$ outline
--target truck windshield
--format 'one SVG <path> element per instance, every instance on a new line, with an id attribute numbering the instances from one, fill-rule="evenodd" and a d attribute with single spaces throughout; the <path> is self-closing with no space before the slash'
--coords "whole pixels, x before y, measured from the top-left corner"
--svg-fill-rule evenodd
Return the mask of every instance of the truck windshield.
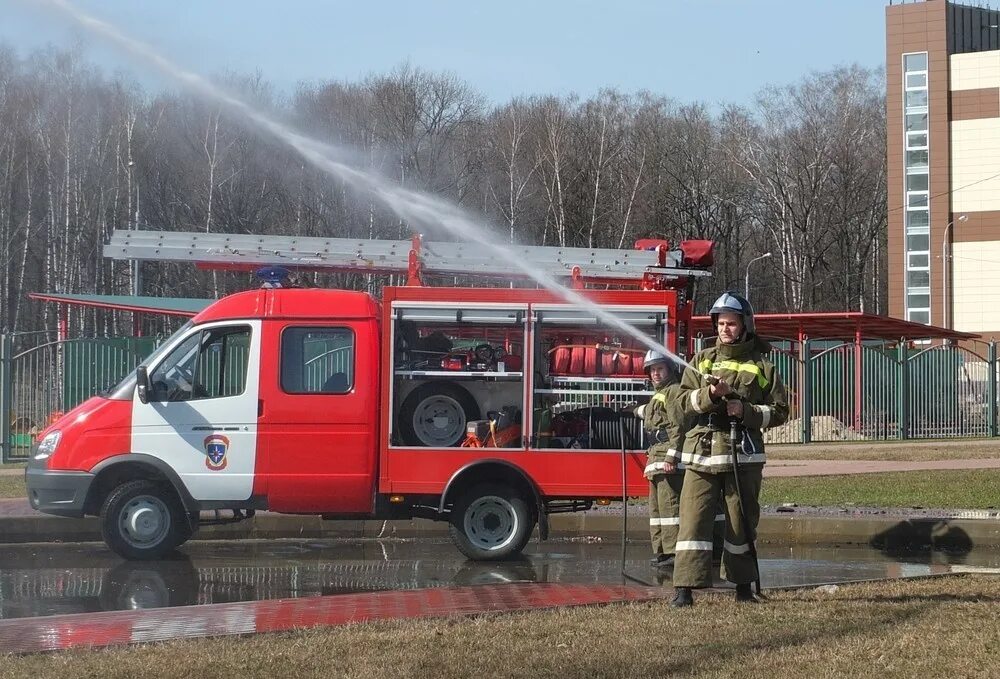
<path id="1" fill-rule="evenodd" d="M 107 398 L 117 400 L 130 400 L 134 392 L 136 381 L 136 372 L 134 368 L 131 372 L 106 394 Z M 189 320 L 185 323 L 174 333 L 168 338 L 161 342 L 159 346 L 148 356 L 141 361 L 140 365 L 149 365 L 155 362 L 158 358 L 166 349 L 172 345 L 174 339 L 184 333 L 193 326 L 193 322 Z"/>

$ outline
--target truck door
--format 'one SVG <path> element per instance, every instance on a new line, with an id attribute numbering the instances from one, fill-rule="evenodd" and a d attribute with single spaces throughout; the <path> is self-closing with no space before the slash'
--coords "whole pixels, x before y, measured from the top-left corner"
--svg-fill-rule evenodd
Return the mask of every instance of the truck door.
<path id="1" fill-rule="evenodd" d="M 373 319 L 324 324 L 269 321 L 265 324 L 265 344 L 277 348 L 275 366 L 266 361 L 262 375 L 260 429 L 265 458 L 262 482 L 270 510 L 292 512 L 369 513 L 373 508 L 376 467 L 375 445 L 378 366 L 377 325 Z"/>
<path id="2" fill-rule="evenodd" d="M 178 474 L 192 496 L 197 500 L 216 501 L 242 501 L 250 498 L 257 455 L 257 411 L 261 321 L 241 321 L 234 323 L 199 326 L 178 340 L 157 363 L 149 366 L 150 391 L 148 404 L 133 398 L 132 452 L 150 454 L 166 461 Z"/>

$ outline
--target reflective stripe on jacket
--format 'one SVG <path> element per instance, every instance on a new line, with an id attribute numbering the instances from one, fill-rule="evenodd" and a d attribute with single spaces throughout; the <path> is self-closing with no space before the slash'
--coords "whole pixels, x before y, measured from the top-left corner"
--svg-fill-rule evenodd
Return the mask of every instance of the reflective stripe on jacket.
<path id="1" fill-rule="evenodd" d="M 742 342 L 728 346 L 717 341 L 716 346 L 700 351 L 692 362 L 697 369 L 687 369 L 682 378 L 679 397 L 680 405 L 690 417 L 695 418 L 684 439 L 681 458 L 685 465 L 699 471 L 716 473 L 731 471 L 732 465 L 728 419 L 725 399 L 713 401 L 704 375 L 710 374 L 727 382 L 743 402 L 742 428 L 748 440 L 744 446 L 742 439 L 737 442 L 740 464 L 763 465 L 766 461 L 762 430 L 783 424 L 788 418 L 787 393 L 773 363 L 763 357 L 771 347 L 756 336 Z"/>
<path id="2" fill-rule="evenodd" d="M 680 462 L 680 450 L 683 439 L 682 421 L 684 417 L 684 411 L 680 404 L 680 385 L 676 383 L 667 383 L 658 388 L 648 403 L 636 409 L 636 415 L 643 419 L 643 427 L 648 432 L 667 431 L 667 438 L 664 442 L 653 439 L 648 449 L 647 465 L 643 473 L 648 476 L 654 473 L 665 473 L 664 468 L 666 462 L 676 464 Z M 681 468 L 672 473 L 684 470 Z"/>

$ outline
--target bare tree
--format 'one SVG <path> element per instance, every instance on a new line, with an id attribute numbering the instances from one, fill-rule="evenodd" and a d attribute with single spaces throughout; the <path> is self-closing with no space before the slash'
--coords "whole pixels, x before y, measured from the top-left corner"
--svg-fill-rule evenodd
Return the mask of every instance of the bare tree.
<path id="1" fill-rule="evenodd" d="M 624 247 L 634 238 L 709 239 L 717 243 L 715 276 L 702 291 L 704 300 L 723 288 L 740 285 L 748 259 L 766 251 L 774 253 L 755 278 L 754 300 L 759 309 L 792 310 L 843 308 L 881 310 L 885 292 L 885 121 L 880 74 L 855 67 L 811 75 L 794 84 L 764 89 L 753 106 L 716 109 L 643 93 L 628 95 L 608 89 L 591 98 L 544 96 L 486 105 L 480 93 L 451 74 L 434 74 L 407 65 L 357 81 L 304 85 L 288 100 L 276 96 L 259 74 L 223 76 L 226 86 L 316 136 L 341 146 L 357 165 L 414 189 L 432 192 L 502 225 L 505 240 L 522 243 Z M 101 245 L 115 228 L 141 228 L 377 238 L 405 237 L 410 229 L 372 194 L 358 193 L 318 170 L 232 112 L 188 94 L 163 92 L 149 96 L 122 76 L 106 77 L 74 52 L 44 51 L 23 59 L 0 48 L 0 257 L 5 264 L 0 295 L 0 329 L 53 331 L 57 321 L 50 307 L 25 299 L 28 291 L 123 293 L 130 290 L 131 270 L 100 255 Z M 144 267 L 144 293 L 200 296 L 222 294 L 254 284 L 246 273 L 206 272 L 179 263 Z M 110 319 L 77 310 L 70 317 L 73 332 L 121 333 L 131 329 L 130 314 Z M 376 290 L 391 277 L 315 273 L 311 283 Z M 166 331 L 170 322 L 152 317 L 144 321 L 146 332 Z"/>
<path id="2" fill-rule="evenodd" d="M 532 153 L 532 137 L 537 136 L 537 131 L 532 129 L 530 111 L 524 100 L 516 100 L 493 112 L 487 121 L 485 133 L 487 164 L 497 166 L 497 172 L 487 177 L 490 199 L 500 213 L 507 228 L 509 242 L 514 243 L 517 238 L 518 221 L 523 211 L 523 203 L 526 198 L 530 198 L 537 187 L 535 179 L 541 163 L 540 155 Z"/>
<path id="3" fill-rule="evenodd" d="M 556 241 L 561 247 L 567 245 L 567 211 L 568 193 L 580 175 L 574 172 L 569 164 L 569 155 L 571 114 L 571 107 L 575 100 L 564 102 L 551 97 L 540 102 L 539 109 L 541 129 L 537 152 L 547 203 L 545 218 L 546 225 L 551 223 L 555 231 Z M 545 242 L 548 229 L 542 239 Z"/>

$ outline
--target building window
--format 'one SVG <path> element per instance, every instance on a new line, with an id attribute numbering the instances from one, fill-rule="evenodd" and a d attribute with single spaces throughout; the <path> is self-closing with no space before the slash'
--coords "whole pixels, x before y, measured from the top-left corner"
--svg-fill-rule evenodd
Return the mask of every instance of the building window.
<path id="1" fill-rule="evenodd" d="M 929 214 L 926 208 L 919 209 L 908 211 L 906 215 L 906 220 L 907 234 L 914 233 L 927 233 L 929 225 Z"/>
<path id="2" fill-rule="evenodd" d="M 907 274 L 907 281 L 908 285 L 911 289 L 922 288 L 927 288 L 929 285 L 929 273 L 926 269 L 922 270 L 908 269 Z"/>
<path id="3" fill-rule="evenodd" d="M 907 132 L 907 150 L 927 149 L 927 132 L 924 131 Z"/>
<path id="4" fill-rule="evenodd" d="M 907 243 L 907 251 L 929 251 L 929 235 L 925 233 L 926 234 L 908 234 L 906 239 Z"/>
<path id="5" fill-rule="evenodd" d="M 906 176 L 906 187 L 907 191 L 927 191 L 929 187 L 928 180 L 928 176 L 925 172 L 924 174 L 911 174 Z"/>
<path id="6" fill-rule="evenodd" d="M 926 112 L 921 113 L 905 114 L 905 124 L 907 132 L 920 131 L 926 131 L 928 128 L 928 117 Z"/>
<path id="7" fill-rule="evenodd" d="M 930 322 L 930 269 L 929 228 L 930 222 L 928 104 L 928 61 L 926 52 L 903 55 L 904 148 L 905 262 L 905 295 L 907 320 L 926 324 Z"/>
<path id="8" fill-rule="evenodd" d="M 908 75 L 923 72 L 926 76 L 927 66 L 927 53 L 925 52 L 904 55 L 904 68 L 907 74 Z"/>
<path id="9" fill-rule="evenodd" d="M 928 150 L 908 150 L 906 153 L 906 164 L 908 169 L 913 168 L 927 168 L 928 166 L 929 155 Z"/>

